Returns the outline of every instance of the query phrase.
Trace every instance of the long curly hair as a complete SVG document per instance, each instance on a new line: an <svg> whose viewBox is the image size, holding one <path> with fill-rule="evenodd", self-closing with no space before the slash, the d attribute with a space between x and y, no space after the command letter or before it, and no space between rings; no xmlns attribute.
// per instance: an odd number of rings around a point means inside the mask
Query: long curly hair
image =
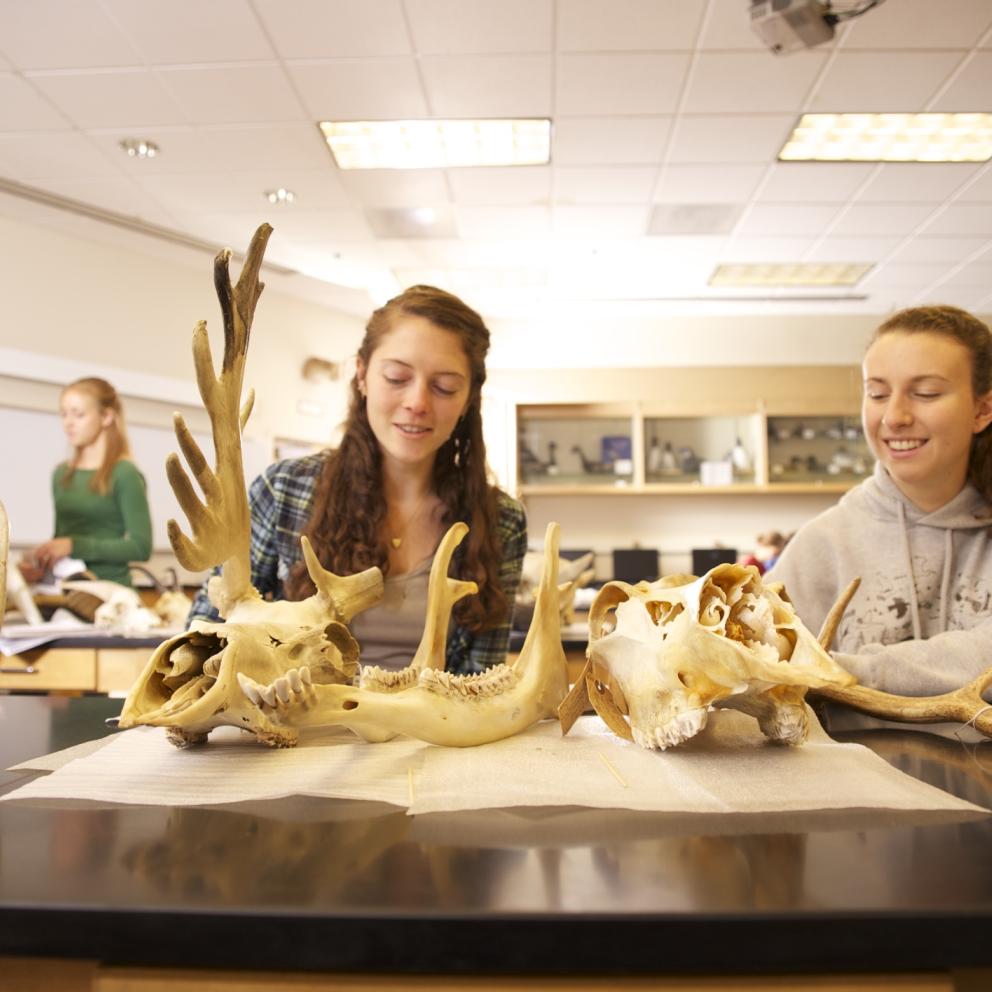
<svg viewBox="0 0 992 992"><path fill-rule="evenodd" d="M126 429L123 406L116 390L110 383L100 377L83 377L63 387L61 396L74 392L85 394L94 400L102 414L109 410L114 414L112 421L102 429L105 439L105 452L103 461L90 482L90 489L105 495L109 490L112 471L119 460L132 457ZM77 467L82 452L77 447L60 479L62 486L68 487Z"/></svg>
<svg viewBox="0 0 992 992"><path fill-rule="evenodd" d="M885 320L876 330L869 345L885 334L896 332L937 334L958 342L968 351L971 365L971 382L973 397L977 399L992 391L992 331L983 321L963 309L948 305L930 305L903 309ZM968 479L988 501L992 501L992 423L972 437L968 468Z"/></svg>
<svg viewBox="0 0 992 992"><path fill-rule="evenodd" d="M372 313L357 355L361 367L368 368L372 356L399 317L417 316L457 335L470 368L470 393L466 410L449 438L437 449L433 469L433 487L443 506L442 526L464 520L471 530L454 555L452 570L459 579L476 581L479 593L459 601L453 612L458 623L471 630L489 628L505 621L510 605L499 581L502 551L498 528L499 490L488 483L481 415L481 390L486 378L485 360L491 335L480 315L454 295L432 286L418 285L409 288ZM351 381L348 411L340 446L328 454L315 490L312 511L305 532L323 566L337 574L348 575L375 565L388 575L388 545L383 531L386 514L380 446L370 426L357 372ZM315 590L303 562L295 564L285 582L286 597L297 601L311 595Z"/></svg>

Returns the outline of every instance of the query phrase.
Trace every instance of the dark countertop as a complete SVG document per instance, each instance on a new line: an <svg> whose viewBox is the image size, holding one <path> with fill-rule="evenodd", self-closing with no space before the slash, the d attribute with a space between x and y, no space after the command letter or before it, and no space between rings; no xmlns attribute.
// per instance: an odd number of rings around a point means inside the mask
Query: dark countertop
<svg viewBox="0 0 992 992"><path fill-rule="evenodd" d="M876 811L707 817L571 808L520 809L412 817L380 804L298 798L223 807L131 807L45 801L0 803L0 955L89 958L109 964L424 973L640 974L910 971L992 967L992 815ZM0 696L0 767L109 732L102 721L119 711L120 700L92 697ZM878 730L840 735L867 745L900 769L981 805L992 806L992 745L973 746L915 731ZM0 771L0 793L12 789L36 773Z"/></svg>

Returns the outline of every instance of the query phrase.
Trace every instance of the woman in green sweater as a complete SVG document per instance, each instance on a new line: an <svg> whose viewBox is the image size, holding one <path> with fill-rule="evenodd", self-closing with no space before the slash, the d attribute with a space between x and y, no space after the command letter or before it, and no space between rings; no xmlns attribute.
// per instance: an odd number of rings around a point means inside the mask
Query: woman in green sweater
<svg viewBox="0 0 992 992"><path fill-rule="evenodd" d="M34 549L21 564L28 581L38 581L58 560L70 556L84 561L88 570L99 578L131 586L129 563L147 561L151 552L151 523L144 478L130 458L122 405L114 387L101 378L89 377L73 382L62 391L60 406L63 427L74 452L70 460L55 467L52 483L55 517L54 537Z"/></svg>

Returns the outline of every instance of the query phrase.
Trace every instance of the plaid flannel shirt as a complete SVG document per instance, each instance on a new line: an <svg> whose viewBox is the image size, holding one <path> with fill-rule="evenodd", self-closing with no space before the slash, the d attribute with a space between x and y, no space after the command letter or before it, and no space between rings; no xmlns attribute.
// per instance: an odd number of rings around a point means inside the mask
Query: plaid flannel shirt
<svg viewBox="0 0 992 992"><path fill-rule="evenodd" d="M283 584L293 564L302 558L300 536L310 518L313 494L324 464L325 455L318 454L274 463L255 479L249 490L250 514L250 562L252 583L264 598L283 599ZM450 627L446 647L446 670L459 674L476 673L505 660L510 636L510 616L496 628L473 632L455 624ZM503 551L499 580L512 610L527 545L526 517L522 505L500 490L499 501L498 531ZM187 626L195 619L219 620L219 616L209 602L204 583L187 618Z"/></svg>

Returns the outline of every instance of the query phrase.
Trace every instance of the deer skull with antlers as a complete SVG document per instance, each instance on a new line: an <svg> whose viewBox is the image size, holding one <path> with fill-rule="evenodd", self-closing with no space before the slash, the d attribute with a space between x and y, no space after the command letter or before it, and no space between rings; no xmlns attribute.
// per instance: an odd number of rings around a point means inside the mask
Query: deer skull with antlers
<svg viewBox="0 0 992 992"><path fill-rule="evenodd" d="M193 349L198 388L210 418L217 465L212 470L181 416L175 415L175 435L206 501L201 501L175 453L166 461L167 476L194 534L188 538L173 519L168 522L169 540L182 566L196 572L221 564L221 575L209 580L209 596L226 623L196 622L190 630L164 642L153 654L125 701L119 724L122 728L143 724L168 727L171 740L180 747L203 742L211 729L222 724L239 726L269 744L284 746L296 743L296 731L272 722L246 700L235 677L239 671L266 682L304 663L318 682L349 682L357 671L358 646L345 624L382 597L382 576L377 567L347 578L323 570L305 537L303 553L317 592L304 602L265 602L250 583L249 518L240 436L254 400L251 392L242 409L240 402L249 335L256 304L264 285L257 278L271 227L263 224L254 235L237 286L231 286L228 268L231 252L225 248L215 259L214 280L223 315L225 345L220 375L214 371L205 321L194 330Z"/></svg>
<svg viewBox="0 0 992 992"><path fill-rule="evenodd" d="M679 575L633 585L614 581L604 586L594 601L589 616L590 633L587 668L575 687L561 717L566 733L586 697L613 731L648 748L667 748L686 741L703 729L712 708L735 708L756 717L764 734L776 743L803 744L808 733L808 713L803 699L809 686L846 686L856 680L837 665L800 621L790 603L774 589L763 584L756 568L724 563L699 578ZM615 627L606 633L607 620L612 615Z"/></svg>

